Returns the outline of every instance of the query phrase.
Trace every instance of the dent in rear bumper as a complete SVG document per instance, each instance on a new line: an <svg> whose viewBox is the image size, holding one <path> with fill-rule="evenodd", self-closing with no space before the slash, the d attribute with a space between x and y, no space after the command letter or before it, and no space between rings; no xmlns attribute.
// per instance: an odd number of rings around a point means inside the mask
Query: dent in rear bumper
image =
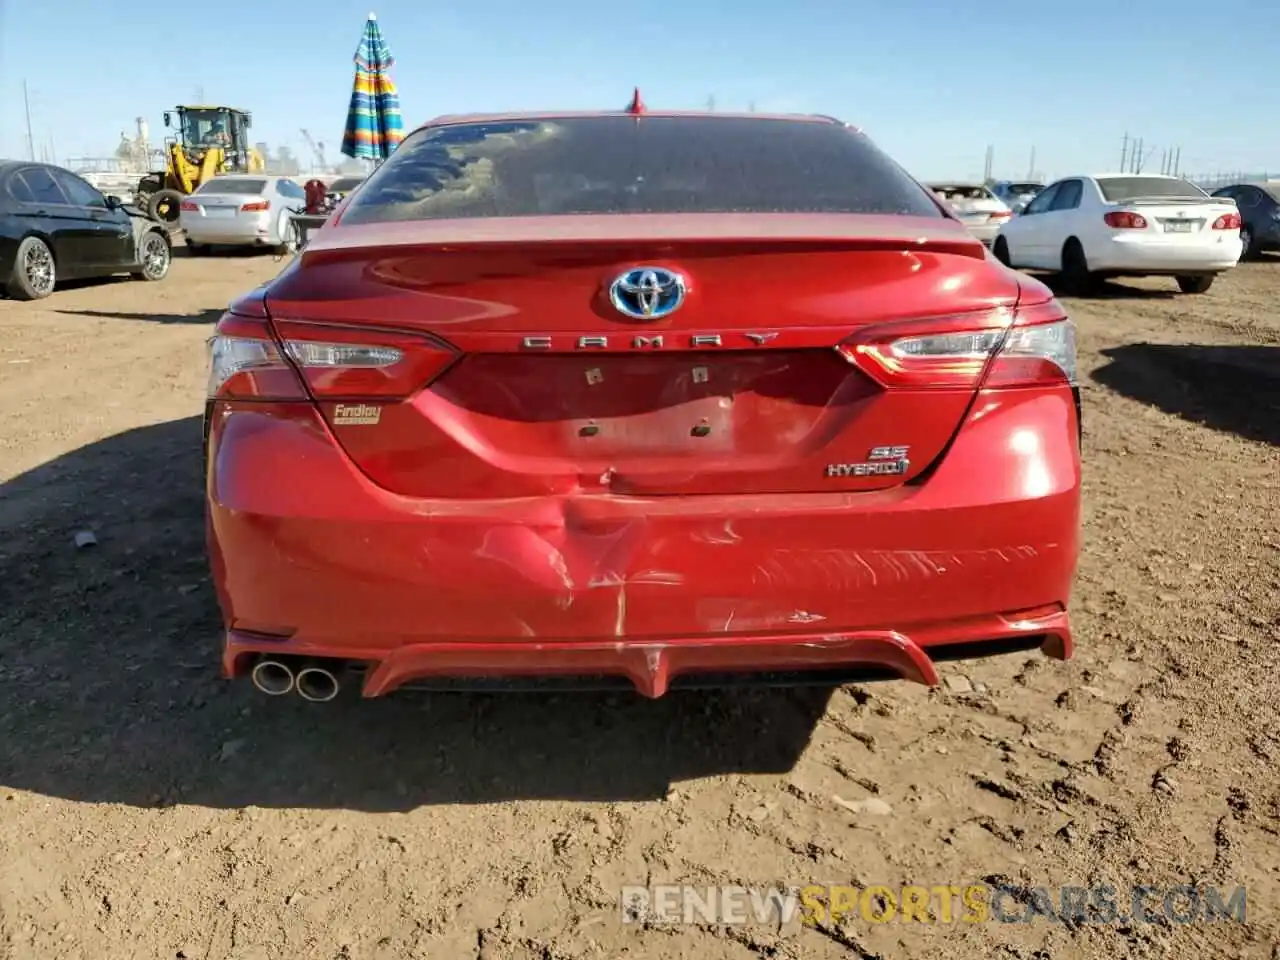
<svg viewBox="0 0 1280 960"><path fill-rule="evenodd" d="M603 655L633 678L712 667L725 650L743 670L777 661L767 644L789 644L805 663L888 656L882 638L895 635L920 652L949 643L1037 632L1062 656L1072 643L1065 611L1042 624L1003 629L1000 614L1057 604L1060 612L1069 597L1078 552L1080 471L1074 398L1065 390L981 393L948 456L925 484L877 493L635 499L600 496L569 496L507 501L427 501L397 496L373 486L338 449L311 408L299 405L286 417L266 406L214 409L211 443L210 536L219 599L230 634L228 672L251 646L235 637L280 632L264 649L380 662L397 682L463 646L474 663L483 643L496 669L537 649L550 661L566 643L586 668ZM931 682L930 671L912 656L890 664L898 673ZM657 649L669 650L658 673L640 668Z"/></svg>

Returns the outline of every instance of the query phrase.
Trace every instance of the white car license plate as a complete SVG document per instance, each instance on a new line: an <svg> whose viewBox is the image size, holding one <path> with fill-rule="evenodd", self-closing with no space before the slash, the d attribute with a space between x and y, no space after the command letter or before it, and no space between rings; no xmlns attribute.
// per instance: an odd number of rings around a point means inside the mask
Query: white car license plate
<svg viewBox="0 0 1280 960"><path fill-rule="evenodd" d="M204 208L205 216L212 218L229 218L234 217L238 208L227 206L209 206Z"/></svg>
<svg viewBox="0 0 1280 960"><path fill-rule="evenodd" d="M1166 232L1175 233L1188 233L1192 231L1193 221L1165 221L1164 227Z"/></svg>

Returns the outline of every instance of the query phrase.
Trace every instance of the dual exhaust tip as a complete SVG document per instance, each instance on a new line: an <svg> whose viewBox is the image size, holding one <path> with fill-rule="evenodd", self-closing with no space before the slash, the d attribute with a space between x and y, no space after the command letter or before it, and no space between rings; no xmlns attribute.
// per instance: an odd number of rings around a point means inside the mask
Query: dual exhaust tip
<svg viewBox="0 0 1280 960"><path fill-rule="evenodd" d="M254 665L251 675L252 682L256 689L269 696L282 696L295 692L305 700L312 702L327 702L336 698L340 690L340 682L336 674L326 667L313 663L302 664L297 670L288 662L272 659L261 659Z"/></svg>

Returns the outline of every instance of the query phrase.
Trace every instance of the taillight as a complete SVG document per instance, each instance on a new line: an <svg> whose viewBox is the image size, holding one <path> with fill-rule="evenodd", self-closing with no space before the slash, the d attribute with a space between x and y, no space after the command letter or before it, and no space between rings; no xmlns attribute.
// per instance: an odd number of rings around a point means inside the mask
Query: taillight
<svg viewBox="0 0 1280 960"><path fill-rule="evenodd" d="M180 203L180 211L195 212L199 210L198 205L192 201L185 200Z"/></svg>
<svg viewBox="0 0 1280 960"><path fill-rule="evenodd" d="M1074 328L1060 304L1053 300L1013 312L1004 308L978 314L878 326L859 333L837 347L837 351L885 387L974 389L981 379L985 386L1002 387L1076 383L1076 354Z"/></svg>
<svg viewBox="0 0 1280 960"><path fill-rule="evenodd" d="M1241 228L1242 224L1241 216L1237 213L1228 213L1217 218L1212 225L1212 229L1217 230L1237 230Z"/></svg>
<svg viewBox="0 0 1280 960"><path fill-rule="evenodd" d="M313 395L319 398L402 398L412 395L442 374L459 356L450 346L425 334L337 326L292 320L276 320L275 325L288 357L302 373Z"/></svg>
<svg viewBox="0 0 1280 960"><path fill-rule="evenodd" d="M1006 220L1012 218L1013 214L1011 210L1003 210L1001 211L996 211L989 214L989 220Z"/></svg>
<svg viewBox="0 0 1280 960"><path fill-rule="evenodd" d="M285 360L265 318L249 317L227 312L219 321L210 342L210 373L207 388L209 398L275 400L303 400L307 397L297 373Z"/></svg>
<svg viewBox="0 0 1280 960"><path fill-rule="evenodd" d="M270 207L269 201L252 201L244 203L240 208L241 212L256 212L267 211Z"/></svg>
<svg viewBox="0 0 1280 960"><path fill-rule="evenodd" d="M1020 310L1007 338L995 354L983 383L983 388L1002 388L1059 384L1074 386L1077 382L1077 354L1074 324L1055 300L1044 304Z"/></svg>
<svg viewBox="0 0 1280 960"><path fill-rule="evenodd" d="M276 322L277 340L267 319L229 312L220 319L210 343L210 373L207 395L221 399L306 400L308 388L315 398L397 398L409 396L443 373L458 355L450 347L426 335L348 328L290 320Z"/></svg>
<svg viewBox="0 0 1280 960"><path fill-rule="evenodd" d="M1108 226L1119 229L1147 229L1148 221L1139 214L1127 211L1114 211L1104 214L1104 221Z"/></svg>

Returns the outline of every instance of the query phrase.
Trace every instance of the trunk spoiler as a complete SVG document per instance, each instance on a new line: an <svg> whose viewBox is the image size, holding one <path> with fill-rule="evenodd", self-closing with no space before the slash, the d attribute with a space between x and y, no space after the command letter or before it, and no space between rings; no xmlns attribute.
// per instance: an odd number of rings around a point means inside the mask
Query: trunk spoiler
<svg viewBox="0 0 1280 960"><path fill-rule="evenodd" d="M951 217L844 214L625 214L495 218L435 219L368 224L344 224L340 211L330 219L329 228L317 233L304 250L303 260L336 259L374 249L471 248L497 246L666 242L678 247L696 243L754 244L776 248L789 246L844 247L851 249L898 249L948 253L982 259L986 249Z"/></svg>
<svg viewBox="0 0 1280 960"><path fill-rule="evenodd" d="M1187 203L1192 204L1222 204L1237 205L1233 198L1208 196L1202 197L1171 197L1139 197L1121 201L1114 201L1109 205L1118 207L1130 206Z"/></svg>

